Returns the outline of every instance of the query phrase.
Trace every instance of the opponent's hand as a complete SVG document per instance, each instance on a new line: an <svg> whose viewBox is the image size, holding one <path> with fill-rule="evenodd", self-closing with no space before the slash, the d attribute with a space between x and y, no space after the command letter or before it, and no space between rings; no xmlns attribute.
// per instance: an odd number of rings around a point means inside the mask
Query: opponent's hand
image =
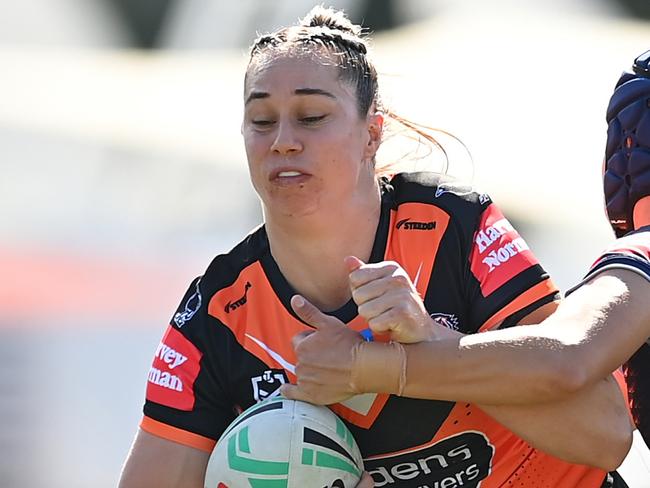
<svg viewBox="0 0 650 488"><path fill-rule="evenodd" d="M339 402L357 394L352 388L351 383L353 360L353 348L363 340L360 334L350 329L337 318L325 314L301 296L296 295L291 298L291 306L299 318L317 330L297 334L292 340L297 359L295 373L298 381L295 385L286 384L281 387L281 394L290 399L307 401L316 404L327 405Z"/></svg>
<svg viewBox="0 0 650 488"><path fill-rule="evenodd" d="M403 343L413 343L432 340L437 337L436 333L442 333L441 327L435 323L425 308L423 301L405 270L398 263L390 261L368 264L353 256L345 257L345 262L350 271L349 280L352 296L358 307L358 312L368 323L371 330L375 333L388 333L392 340Z"/></svg>
<svg viewBox="0 0 650 488"><path fill-rule="evenodd" d="M374 486L374 481L372 477L369 473L364 471L361 479L355 488L373 488Z"/></svg>

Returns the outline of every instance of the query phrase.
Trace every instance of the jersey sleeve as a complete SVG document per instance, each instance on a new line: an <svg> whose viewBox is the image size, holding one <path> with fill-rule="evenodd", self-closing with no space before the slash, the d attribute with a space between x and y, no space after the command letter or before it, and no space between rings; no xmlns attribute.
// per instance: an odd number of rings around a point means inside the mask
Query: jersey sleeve
<svg viewBox="0 0 650 488"><path fill-rule="evenodd" d="M558 290L542 267L525 241L492 201L484 196L481 203L482 209L476 226L472 229L468 229L470 236L465 265L468 270L467 299L471 324L476 328L473 332L515 325L518 321L537 308L558 298Z"/></svg>
<svg viewBox="0 0 650 488"><path fill-rule="evenodd" d="M224 328L212 323L215 319L208 314L206 299L210 297L201 279L197 277L190 286L155 350L152 365L148 372L144 416L140 427L149 433L184 445L211 452L220 434L235 417L234 407L228 398L226 385L222 383L217 351L225 346L226 336L219 337L219 330Z"/></svg>
<svg viewBox="0 0 650 488"><path fill-rule="evenodd" d="M598 259L594 262L580 284L570 290L567 294L573 291L586 282L603 271L611 269L627 269L640 275L650 282L650 229L640 232L633 233L619 239L601 254Z"/></svg>

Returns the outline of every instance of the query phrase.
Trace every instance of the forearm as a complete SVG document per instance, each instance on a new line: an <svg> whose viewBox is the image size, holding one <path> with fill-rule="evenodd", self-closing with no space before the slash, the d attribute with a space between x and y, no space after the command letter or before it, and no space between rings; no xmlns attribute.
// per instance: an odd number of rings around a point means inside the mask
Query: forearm
<svg viewBox="0 0 650 488"><path fill-rule="evenodd" d="M405 346L408 357L407 381L404 391L406 395L419 398L460 399L476 403L499 404L527 404L564 398L608 375L628 358L650 334L650 313L644 298L648 293L630 292L630 290L647 290L649 285L633 273L615 270L597 278L567 298L553 315L540 324L517 327Z"/></svg>
<svg viewBox="0 0 650 488"><path fill-rule="evenodd" d="M566 396L570 379L561 374L562 362L558 360L567 347L553 339L535 336L536 327L514 329L464 336L432 342L405 345L407 356L407 371L404 395L413 398L431 398L454 401L460 400L481 404L517 404L538 403ZM530 337L522 336L530 331Z"/></svg>
<svg viewBox="0 0 650 488"><path fill-rule="evenodd" d="M515 405L481 406L484 411L536 448L568 462L591 465L608 471L616 469L627 454L632 441L632 428L625 401L615 380L610 376L565 399L559 401L534 405Z"/></svg>
<svg viewBox="0 0 650 488"><path fill-rule="evenodd" d="M357 358L353 384L361 386L360 391L384 392L412 397L417 389L419 398L438 399L476 403L498 421L537 448L571 462L596 466L605 469L613 469L620 463L629 448L632 428L624 396L611 376L602 379L562 399L534 404L509 404L500 397L518 399L518 395L509 393L513 386L509 381L501 381L493 384L480 375L474 374L468 376L480 383L467 385L457 378L452 381L461 381L461 387L457 390L447 389L449 398L443 398L442 388L436 388L437 384L447 385L450 380L444 371L433 369L434 374L415 371L418 377L413 381L412 356L405 356L400 350L410 349L407 345L392 343L390 347L384 344L365 344L361 346L364 350ZM469 397L468 391L473 392L475 398L492 398L496 394L497 404L477 401ZM436 364L452 358L436 358ZM405 380L402 373L405 368L408 373ZM419 350L427 351L422 343ZM482 386L479 381L485 381L487 386ZM385 374L379 374L382 365ZM497 388L496 393L489 388Z"/></svg>

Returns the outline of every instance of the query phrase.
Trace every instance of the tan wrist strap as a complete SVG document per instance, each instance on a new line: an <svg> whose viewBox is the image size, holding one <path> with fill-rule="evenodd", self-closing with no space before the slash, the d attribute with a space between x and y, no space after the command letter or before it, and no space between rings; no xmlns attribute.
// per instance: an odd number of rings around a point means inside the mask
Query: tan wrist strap
<svg viewBox="0 0 650 488"><path fill-rule="evenodd" d="M352 390L356 393L386 393L402 395L406 383L407 355L403 345L398 342L383 343L379 342L363 342L358 343L353 350L352 372L350 381Z"/></svg>

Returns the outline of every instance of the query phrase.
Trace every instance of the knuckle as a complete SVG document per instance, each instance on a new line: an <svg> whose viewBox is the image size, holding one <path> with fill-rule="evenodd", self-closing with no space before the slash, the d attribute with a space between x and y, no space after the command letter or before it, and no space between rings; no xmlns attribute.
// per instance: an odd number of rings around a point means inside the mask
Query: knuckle
<svg viewBox="0 0 650 488"><path fill-rule="evenodd" d="M395 261L387 261L386 263L386 267L393 272L395 272L401 269L401 266Z"/></svg>
<svg viewBox="0 0 650 488"><path fill-rule="evenodd" d="M301 363L297 362L294 369L294 372L297 378L297 384L300 385L303 374L303 368Z"/></svg>
<svg viewBox="0 0 650 488"><path fill-rule="evenodd" d="M368 272L369 272L370 268L369 269L367 265L356 269L349 273L349 278L351 282L358 283L362 281Z"/></svg>
<svg viewBox="0 0 650 488"><path fill-rule="evenodd" d="M368 324L371 329L372 330L376 332L382 332L386 330L386 324L384 320L380 318L374 318L370 320L369 319Z"/></svg>
<svg viewBox="0 0 650 488"><path fill-rule="evenodd" d="M353 290L352 291L352 297L355 302L355 303L359 304L365 302L365 292L360 289L361 288L357 288Z"/></svg>
<svg viewBox="0 0 650 488"><path fill-rule="evenodd" d="M393 282L400 287L409 287L411 282L409 277L404 273L398 273L393 276Z"/></svg>
<svg viewBox="0 0 650 488"><path fill-rule="evenodd" d="M398 304L398 305L392 308L388 311L386 313L386 318L392 321L394 321L398 320L402 318L404 314L403 306L402 304Z"/></svg>
<svg viewBox="0 0 650 488"><path fill-rule="evenodd" d="M364 317L368 317L371 316L372 308L371 310L371 305L365 303L358 306L358 314Z"/></svg>
<svg viewBox="0 0 650 488"><path fill-rule="evenodd" d="M316 316L316 315L313 309L309 308L307 308L302 312L305 319L309 322L313 321Z"/></svg>

